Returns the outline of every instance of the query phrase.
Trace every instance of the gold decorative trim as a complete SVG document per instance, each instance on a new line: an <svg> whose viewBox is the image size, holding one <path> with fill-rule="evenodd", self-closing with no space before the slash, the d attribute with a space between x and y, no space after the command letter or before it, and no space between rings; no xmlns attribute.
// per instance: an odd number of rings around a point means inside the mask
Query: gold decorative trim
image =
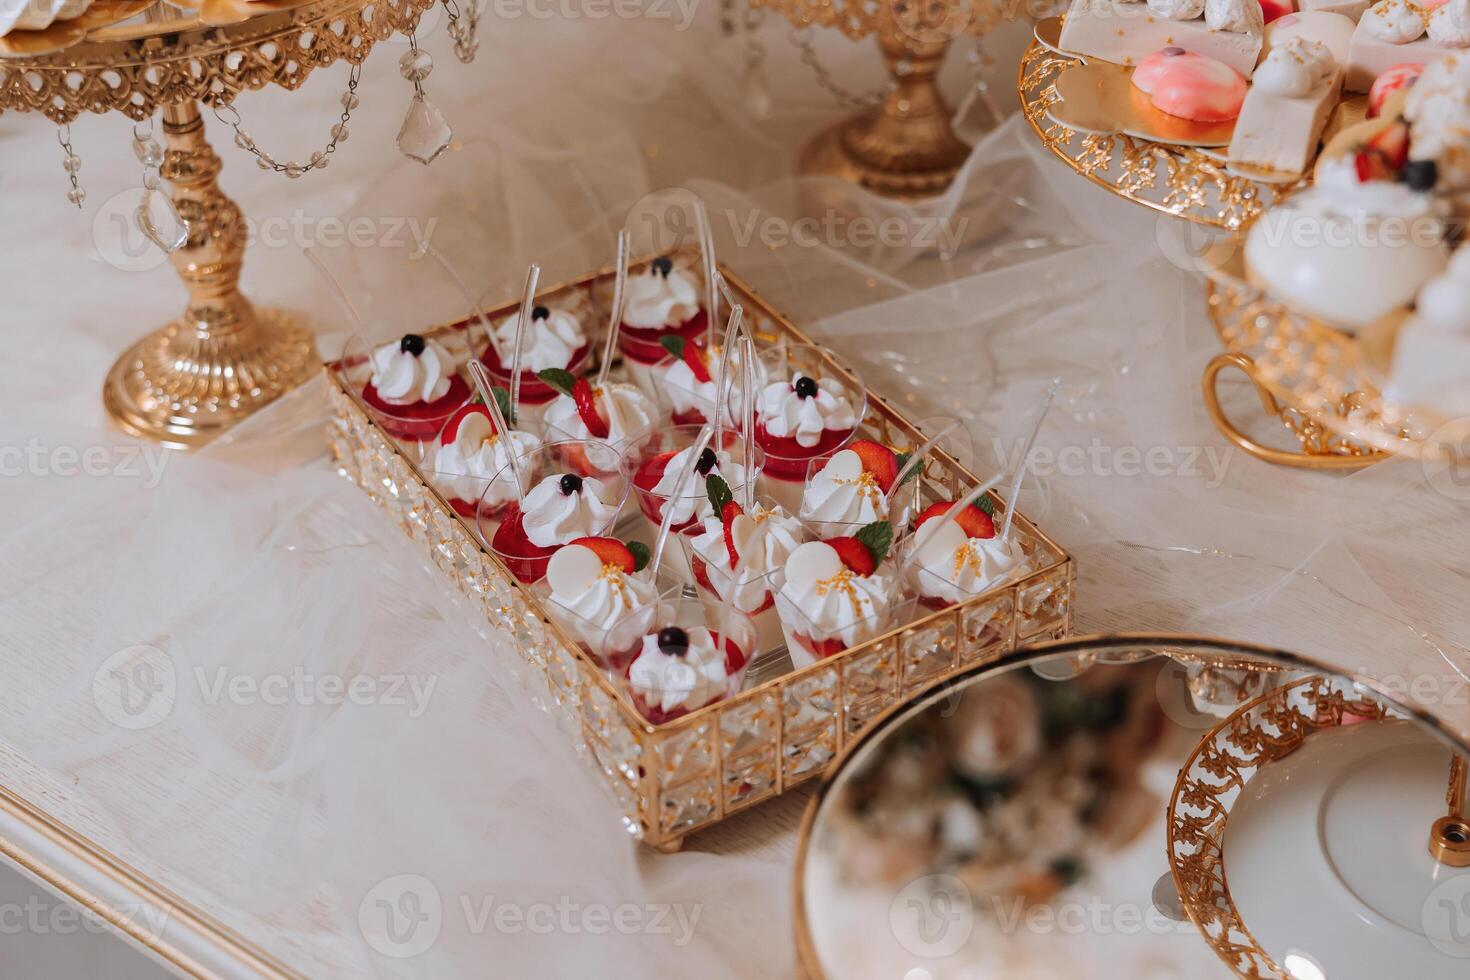
<svg viewBox="0 0 1470 980"><path fill-rule="evenodd" d="M1270 692L1238 710L1204 736L1181 770L1168 809L1168 855L1173 878L1184 908L1203 939L1236 975L1253 980L1291 980L1289 976L1255 940L1231 898L1223 856L1223 840L1231 806L1252 776L1262 766L1291 754L1312 734L1342 725L1346 716L1381 720L1391 713L1384 703L1353 690L1351 683L1317 675Z"/></svg>

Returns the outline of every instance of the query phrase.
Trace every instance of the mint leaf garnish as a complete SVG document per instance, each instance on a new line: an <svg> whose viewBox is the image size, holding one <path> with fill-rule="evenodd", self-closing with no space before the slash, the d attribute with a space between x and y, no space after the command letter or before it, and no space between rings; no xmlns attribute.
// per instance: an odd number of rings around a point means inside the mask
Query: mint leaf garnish
<svg viewBox="0 0 1470 980"><path fill-rule="evenodd" d="M866 547L873 559L875 566L880 564L887 555L892 544L893 538L893 527L888 521L878 521L869 524L860 529L854 537Z"/></svg>
<svg viewBox="0 0 1470 980"><path fill-rule="evenodd" d="M570 372L564 369L550 368L538 372L537 377L550 386L563 394L570 396L577 379Z"/></svg>
<svg viewBox="0 0 1470 980"><path fill-rule="evenodd" d="M640 572L647 566L651 560L651 554L650 550L647 546L640 542L632 541L626 545L633 556L635 568L635 572Z"/></svg>

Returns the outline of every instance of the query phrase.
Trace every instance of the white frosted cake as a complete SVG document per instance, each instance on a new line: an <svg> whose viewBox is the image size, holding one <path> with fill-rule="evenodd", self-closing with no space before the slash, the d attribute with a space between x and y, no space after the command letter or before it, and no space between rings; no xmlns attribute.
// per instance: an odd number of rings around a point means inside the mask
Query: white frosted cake
<svg viewBox="0 0 1470 980"><path fill-rule="evenodd" d="M1162 48L1175 47L1225 63L1246 78L1252 75L1263 44L1264 17L1259 0L1150 0L1146 3L1135 0L1074 0L1065 18L1058 43L1062 50L1132 67Z"/></svg>
<svg viewBox="0 0 1470 980"><path fill-rule="evenodd" d="M1470 0L1452 0L1432 10L1405 0L1381 0L1363 13L1352 38L1346 84L1348 91L1366 93L1380 74L1398 65L1431 63L1470 46Z"/></svg>
<svg viewBox="0 0 1470 980"><path fill-rule="evenodd" d="M1298 37L1274 48L1257 68L1251 88L1244 99L1228 152L1230 163L1292 174L1304 173L1314 158L1323 131L1340 95L1343 72L1326 45Z"/></svg>

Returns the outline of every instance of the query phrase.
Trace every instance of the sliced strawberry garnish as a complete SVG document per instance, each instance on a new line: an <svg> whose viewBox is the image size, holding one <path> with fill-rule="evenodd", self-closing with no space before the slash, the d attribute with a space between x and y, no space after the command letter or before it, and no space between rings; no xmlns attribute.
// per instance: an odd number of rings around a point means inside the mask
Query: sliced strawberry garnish
<svg viewBox="0 0 1470 980"><path fill-rule="evenodd" d="M972 504L957 516L956 522L968 537L986 539L995 537L996 531L992 517L976 505ZM942 501L931 505L920 514L915 525L915 531L930 519L942 517L952 506L954 502Z"/></svg>
<svg viewBox="0 0 1470 980"><path fill-rule="evenodd" d="M571 394L579 414L589 433L595 438L603 439L608 437L610 431L608 422L599 411L595 392L590 382L580 377L573 386Z"/></svg>
<svg viewBox="0 0 1470 980"><path fill-rule="evenodd" d="M627 545L615 538L607 537L588 536L575 539L568 545L581 545L593 551L604 565L611 565L620 569L626 574L633 574L636 569L635 557Z"/></svg>
<svg viewBox="0 0 1470 980"><path fill-rule="evenodd" d="M867 577L877 569L869 548L855 537L840 537L832 539L827 539L825 543L834 549L845 566L856 575Z"/></svg>
<svg viewBox="0 0 1470 980"><path fill-rule="evenodd" d="M479 402L475 402L463 406L450 417L441 433L441 444L447 445L451 444L456 440L459 428L464 419L475 414L484 416L490 424L491 433L496 433L496 428L493 418L486 405Z"/></svg>
<svg viewBox="0 0 1470 980"><path fill-rule="evenodd" d="M850 444L847 448L857 453L862 462L865 471L872 475L880 490L886 494L891 488L898 473L898 463L896 454L885 446L869 440L859 440Z"/></svg>
<svg viewBox="0 0 1470 980"><path fill-rule="evenodd" d="M743 510L738 503L731 500L724 504L720 514L720 518L722 522L724 540L732 570L740 559L734 543L732 530L734 519L743 514Z"/></svg>
<svg viewBox="0 0 1470 980"><path fill-rule="evenodd" d="M1378 154L1390 171L1396 172L1408 162L1410 149L1410 134L1408 125L1402 121L1395 121L1372 138L1367 145L1368 150Z"/></svg>

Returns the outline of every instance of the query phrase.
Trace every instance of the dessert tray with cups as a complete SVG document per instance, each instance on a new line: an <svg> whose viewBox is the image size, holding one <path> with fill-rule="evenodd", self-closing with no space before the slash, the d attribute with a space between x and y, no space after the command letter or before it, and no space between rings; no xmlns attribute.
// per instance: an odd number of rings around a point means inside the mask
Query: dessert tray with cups
<svg viewBox="0 0 1470 980"><path fill-rule="evenodd" d="M325 365L334 415L328 433L339 471L361 487L496 626L504 629L614 800L622 825L639 840L668 851L690 834L814 778L868 720L918 689L1025 643L1069 633L1075 571L1072 557L992 490L1002 477L981 481L863 382L838 354L814 344L739 277L714 261L712 250L677 247L630 262L625 234L614 265L544 290L533 266L522 300L400 335L380 329L341 293L356 328L341 357Z"/></svg>
<svg viewBox="0 0 1470 980"><path fill-rule="evenodd" d="M1397 154L1394 136L1363 131L1368 119L1391 120L1401 103L1392 104L1433 62L1470 48L1470 0L1207 0L1072 0L1065 17L1042 20L1021 68L1018 86L1026 116L1046 146L1076 171L1125 198L1201 224L1235 231L1290 193L1312 182L1320 152L1345 142L1366 143L1386 156Z"/></svg>

